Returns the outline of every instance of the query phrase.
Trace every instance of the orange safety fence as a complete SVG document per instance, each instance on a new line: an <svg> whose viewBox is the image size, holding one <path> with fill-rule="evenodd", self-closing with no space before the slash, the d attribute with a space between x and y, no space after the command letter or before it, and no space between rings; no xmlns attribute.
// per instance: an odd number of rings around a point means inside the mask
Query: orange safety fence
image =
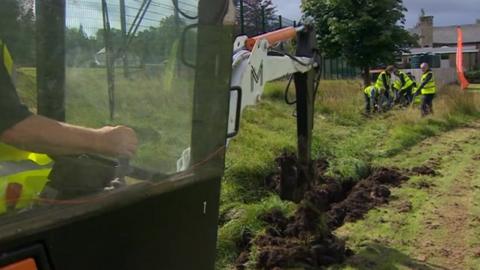
<svg viewBox="0 0 480 270"><path fill-rule="evenodd" d="M461 27L457 27L458 44L457 45L456 63L458 78L458 79L460 83L462 91L463 90L467 89L469 85L469 83L465 76L464 72L463 63L463 33Z"/></svg>

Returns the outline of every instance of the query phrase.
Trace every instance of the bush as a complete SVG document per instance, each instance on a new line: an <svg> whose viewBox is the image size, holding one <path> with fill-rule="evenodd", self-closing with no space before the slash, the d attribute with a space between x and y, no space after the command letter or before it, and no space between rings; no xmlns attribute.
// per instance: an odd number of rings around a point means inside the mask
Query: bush
<svg viewBox="0 0 480 270"><path fill-rule="evenodd" d="M465 74L468 81L472 83L480 83L480 70L475 70L473 71L467 71Z"/></svg>

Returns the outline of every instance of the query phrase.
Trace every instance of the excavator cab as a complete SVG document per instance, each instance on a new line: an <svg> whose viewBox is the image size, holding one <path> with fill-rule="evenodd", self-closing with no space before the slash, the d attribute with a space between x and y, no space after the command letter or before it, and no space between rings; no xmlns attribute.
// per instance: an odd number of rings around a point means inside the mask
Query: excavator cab
<svg viewBox="0 0 480 270"><path fill-rule="evenodd" d="M18 94L31 111L67 123L95 128L107 125L124 125L136 130L140 143L135 157L129 160L87 154L76 156L50 156L53 162L41 165L48 171L48 179L43 182L30 178L21 183L8 178L0 178L0 205L8 205L0 214L0 270L25 270L188 269L214 269L220 186L220 181L224 171L224 160L228 123L234 16L234 4L226 0L53 0L31 1L10 0L0 2L0 12L5 19L0 26L0 36L10 50L15 65L12 75Z"/></svg>

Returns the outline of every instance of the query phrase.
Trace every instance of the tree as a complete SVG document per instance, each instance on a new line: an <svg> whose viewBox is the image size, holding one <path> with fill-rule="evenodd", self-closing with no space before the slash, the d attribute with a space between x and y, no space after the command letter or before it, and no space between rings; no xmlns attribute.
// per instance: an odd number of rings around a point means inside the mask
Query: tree
<svg viewBox="0 0 480 270"><path fill-rule="evenodd" d="M149 27L149 29L139 32L133 41L131 47L134 53L140 57L142 64L149 63L160 63L168 58L174 42L179 39L180 35L179 30L185 28L185 22L181 20L177 20L174 16L170 16L161 19L158 27Z"/></svg>
<svg viewBox="0 0 480 270"><path fill-rule="evenodd" d="M98 48L97 41L93 38L88 37L84 30L82 25L78 28L66 28L65 33L66 59L66 65L70 67L83 67L90 66L94 60L94 57L97 51L102 47Z"/></svg>
<svg viewBox="0 0 480 270"><path fill-rule="evenodd" d="M276 12L276 8L273 4L271 0L243 0L244 11L243 13L245 34L251 35L255 35L263 33L264 24L265 22L265 29L268 29L268 24L273 21L277 18ZM237 12L238 16L242 16L241 12ZM240 17L238 17L236 21L240 22Z"/></svg>
<svg viewBox="0 0 480 270"><path fill-rule="evenodd" d="M0 38L6 42L17 64L30 65L35 65L35 28L33 7L32 0L0 0Z"/></svg>
<svg viewBox="0 0 480 270"><path fill-rule="evenodd" d="M307 16L312 16L314 20L320 49L327 57L344 57L350 65L360 67L363 71L365 85L370 85L370 67L393 62L396 56L416 43L415 39L404 29L405 18L404 14L407 10L403 5L403 0L306 0L303 4L303 8Z"/></svg>

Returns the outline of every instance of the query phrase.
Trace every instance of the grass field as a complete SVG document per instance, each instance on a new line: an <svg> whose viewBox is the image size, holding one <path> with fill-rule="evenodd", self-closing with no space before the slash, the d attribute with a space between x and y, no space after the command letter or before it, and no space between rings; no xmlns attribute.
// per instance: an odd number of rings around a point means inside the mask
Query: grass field
<svg viewBox="0 0 480 270"><path fill-rule="evenodd" d="M402 155L410 149L416 149L418 144L425 140L466 125L479 117L479 105L480 97L472 93L463 93L455 86L449 86L442 90L435 100L435 115L423 119L418 109L395 110L381 115L377 115L367 118L361 114L363 107L363 98L359 81L323 81L316 106L315 126L313 144L313 156L324 157L330 162L329 174L340 179L359 179L367 175L371 165L393 165L390 161ZM276 207L288 214L293 212L297 206L279 200L277 195L268 192L263 186L264 178L274 171L276 166L273 160L285 150L294 151L296 142L295 131L295 120L292 116L293 108L283 103L283 81L268 85L264 101L258 106L247 110L242 121L240 135L232 141L227 154L227 169L222 188L221 220L219 234L217 269L232 269L234 260L238 255L237 244L245 231L251 232L255 235L261 235L266 226L256 218L260 215ZM356 230L355 234L366 229L367 225ZM384 266L372 269L397 269ZM255 257L252 257L250 267L253 268ZM353 267L353 269L371 269L366 267ZM352 245L356 245L358 241L353 240Z"/></svg>
<svg viewBox="0 0 480 270"><path fill-rule="evenodd" d="M126 80L121 69L115 71L116 82L115 95L115 116L113 120L110 119L107 88L106 71L102 68L67 68L66 81L66 118L69 123L78 124L90 127L97 127L120 124L129 126L135 129L139 137L140 144L138 152L132 163L166 173L172 173L176 171L176 162L183 150L189 147L192 122L193 98L193 75L187 71L181 73L182 79L158 76L158 71L149 72L132 68L130 78ZM34 68L23 68L18 70L17 81L17 88L22 101L34 111L36 110L36 72Z"/></svg>
<svg viewBox="0 0 480 270"><path fill-rule="evenodd" d="M414 176L404 186L393 190L394 200L388 205L371 211L363 221L347 224L338 230L337 234L346 239L356 253L345 265L336 269L479 269L480 261L480 231L478 226L480 221L478 199L480 195L480 171L478 167L480 156L480 122L476 121L471 124L425 140L416 146L390 158L376 160L377 164L410 168L420 164L436 169L438 176Z"/></svg>
<svg viewBox="0 0 480 270"><path fill-rule="evenodd" d="M422 119L418 108L397 109L387 113L367 117L363 116L363 98L360 81L347 81L322 81L316 105L313 150L313 158L325 158L329 163L328 174L340 181L349 179L358 180L366 177L372 166L393 166L403 168L426 164L434 167L441 174L430 177L414 177L401 187L393 190L393 199L389 205L370 211L364 220L346 224L335 233L346 240L348 246L356 253L344 264L331 269L476 269L480 252L480 234L476 228L480 213L478 205L480 172L475 164L479 160L480 98L477 93L460 91L457 86L448 86L441 90L434 102L435 114ZM297 204L283 201L264 187L264 178L276 170L274 159L285 151L296 151L296 121L293 108L283 102L284 81L268 84L261 104L246 110L243 116L239 136L232 140L227 151L226 171L222 186L216 269L234 269L233 264L240 252L238 244L247 230L255 237L264 234L266 225L257 218L261 214L276 208L290 216L297 208ZM67 120L71 122L95 127L119 123L132 126L138 133L142 142L138 156L134 162L143 166L169 171L175 171L175 162L183 149L190 145L191 109L191 80L152 79L151 74L137 71L130 79L124 79L119 70L117 74L116 111L114 122L109 119L107 88L104 69L67 69ZM17 86L22 100L34 110L36 101L35 69L22 68L18 71ZM252 251L247 268L254 269L257 254ZM399 211L405 204L410 205L407 211Z"/></svg>

